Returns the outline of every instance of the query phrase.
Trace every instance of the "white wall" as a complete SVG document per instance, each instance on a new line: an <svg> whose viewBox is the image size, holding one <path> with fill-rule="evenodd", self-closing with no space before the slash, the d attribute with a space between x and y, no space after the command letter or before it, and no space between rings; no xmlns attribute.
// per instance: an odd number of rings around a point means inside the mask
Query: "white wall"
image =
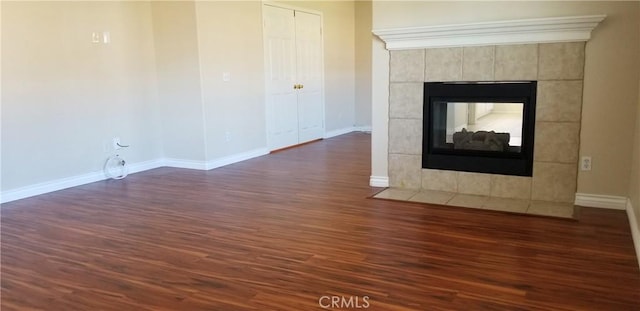
<svg viewBox="0 0 640 311"><path fill-rule="evenodd" d="M521 104L493 104L493 107L492 112L497 113L499 113L522 114L523 110L523 105Z"/></svg>
<svg viewBox="0 0 640 311"><path fill-rule="evenodd" d="M388 148L389 98L389 66L390 54L385 48L384 42L376 37L372 43L372 140L371 145L372 151L372 168L370 184L380 186L388 185ZM374 14L377 6L374 2L373 10ZM374 16L374 28L375 26L375 15Z"/></svg>
<svg viewBox="0 0 640 311"><path fill-rule="evenodd" d="M627 196L630 174L633 131L636 115L638 91L637 83L640 70L640 34L639 30L640 14L637 2L476 2L374 1L373 6L373 28L377 29L476 22L527 18L599 14L608 14L607 18L593 31L592 38L586 45L586 55L580 154L593 156L593 171L580 172L578 178L578 192L619 196ZM372 175L380 174L383 170L381 163L386 161L386 129L382 126L384 115L383 111L388 109L388 98L376 98L384 95L382 90L388 87L388 81L374 74L389 64L382 51L383 45L374 43L373 52L374 132L373 139L374 165Z"/></svg>
<svg viewBox="0 0 640 311"><path fill-rule="evenodd" d="M131 164L161 157L159 116L155 108L157 104L157 91L150 4L146 2L1 2L2 7L2 186L3 191L19 188L39 183L101 170L108 153L106 149L112 137L119 136L123 143L132 145L122 153ZM110 31L111 44L91 43L93 31Z"/></svg>

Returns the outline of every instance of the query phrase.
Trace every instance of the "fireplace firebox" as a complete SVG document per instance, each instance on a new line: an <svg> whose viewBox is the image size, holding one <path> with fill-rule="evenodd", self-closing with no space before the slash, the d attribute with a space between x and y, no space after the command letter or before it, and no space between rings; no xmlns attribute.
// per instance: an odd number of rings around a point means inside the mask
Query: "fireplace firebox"
<svg viewBox="0 0 640 311"><path fill-rule="evenodd" d="M536 95L537 81L508 81L506 82L428 82L424 84L423 135L423 149L422 164L424 168L523 176L532 176Z"/></svg>

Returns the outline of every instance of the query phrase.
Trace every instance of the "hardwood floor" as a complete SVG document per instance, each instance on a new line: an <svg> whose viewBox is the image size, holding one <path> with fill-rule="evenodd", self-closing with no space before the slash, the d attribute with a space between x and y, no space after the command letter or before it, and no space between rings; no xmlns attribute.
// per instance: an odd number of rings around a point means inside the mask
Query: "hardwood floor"
<svg viewBox="0 0 640 311"><path fill-rule="evenodd" d="M415 203L366 199L381 189L368 187L370 164L370 135L353 133L209 171L164 168L131 175L124 180L100 182L2 205L1 216L1 310L314 310L331 305L332 296L338 296L339 306L375 310L640 310L640 275L625 211L583 208L579 222L575 221Z"/></svg>

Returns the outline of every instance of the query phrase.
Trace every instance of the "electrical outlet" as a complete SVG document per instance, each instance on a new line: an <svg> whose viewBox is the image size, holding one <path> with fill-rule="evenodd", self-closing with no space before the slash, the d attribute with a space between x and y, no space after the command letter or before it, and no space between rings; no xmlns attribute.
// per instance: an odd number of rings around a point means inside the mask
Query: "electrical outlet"
<svg viewBox="0 0 640 311"><path fill-rule="evenodd" d="M109 31L104 31L102 34L102 43L107 44L109 44L111 42L111 38L110 33Z"/></svg>
<svg viewBox="0 0 640 311"><path fill-rule="evenodd" d="M592 158L589 156L583 156L581 159L581 170L584 171L591 171L592 167Z"/></svg>
<svg viewBox="0 0 640 311"><path fill-rule="evenodd" d="M231 141L231 133L228 131L226 131L225 134L225 141L227 142Z"/></svg>

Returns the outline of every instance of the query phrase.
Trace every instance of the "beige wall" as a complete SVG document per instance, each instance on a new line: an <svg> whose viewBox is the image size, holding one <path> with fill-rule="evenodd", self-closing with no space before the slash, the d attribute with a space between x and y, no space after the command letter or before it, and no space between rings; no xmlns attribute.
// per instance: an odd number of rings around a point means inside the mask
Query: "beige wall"
<svg viewBox="0 0 640 311"><path fill-rule="evenodd" d="M196 3L199 54L202 83L202 96L206 133L207 161L222 157L248 151L266 146L264 87L264 69L261 3L256 1L234 2L211 1ZM225 72L230 74L230 81L224 82L222 78ZM228 132L229 141L225 141Z"/></svg>
<svg viewBox="0 0 640 311"><path fill-rule="evenodd" d="M159 117L156 111L157 99L156 78L150 4L145 2L10 2L2 1L2 172L2 191L39 183L102 170L111 138L117 136L132 147L121 152L130 163L158 158L161 154ZM90 42L94 31L111 31L111 43L104 45Z"/></svg>
<svg viewBox="0 0 640 311"><path fill-rule="evenodd" d="M2 9L2 129L2 191L99 171L110 151L111 138L117 136L132 147L121 152L130 163L167 158L186 161L200 168L208 161L266 147L261 1L203 1L3 2ZM324 22L326 131L351 128L355 123L356 55L363 61L368 53L355 53L355 3L351 1L288 1L288 5L323 12ZM107 45L90 43L92 31L111 31L112 43ZM231 73L231 82L222 82L222 72ZM360 90L371 86L359 83ZM366 9L361 15L366 19Z"/></svg>
<svg viewBox="0 0 640 311"><path fill-rule="evenodd" d="M353 1L277 1L298 8L314 10L323 13L324 66L325 70L325 114L326 120L325 129L329 131L347 128L354 126L355 78L355 49L354 36L355 26L354 19L355 13Z"/></svg>
<svg viewBox="0 0 640 311"><path fill-rule="evenodd" d="M4 120L2 118L2 76L2 51L2 37L1 33L2 25L2 5L0 2L0 120ZM1 172L3 171L2 168L2 153L3 155L2 148L2 127L0 123L0 191L2 188L2 183L3 177Z"/></svg>
<svg viewBox="0 0 640 311"><path fill-rule="evenodd" d="M638 90L639 88L637 111L636 116L635 133L633 141L633 150L631 162L632 162L631 174L629 192L629 199L634 209L639 232L640 230L640 78L638 81ZM640 249L636 249L636 252L640 254ZM640 24L639 26L639 32L640 30ZM639 53L637 57L640 57ZM638 5L640 8L640 3ZM640 262L640 257L638 259Z"/></svg>
<svg viewBox="0 0 640 311"><path fill-rule="evenodd" d="M631 172L631 177L629 191L629 196L632 206L634 209L637 222L640 226L640 91L639 96L636 116L635 135L633 141L632 167ZM640 79L639 81L639 90L640 88ZM638 228L640 231L640 227Z"/></svg>
<svg viewBox="0 0 640 311"><path fill-rule="evenodd" d="M578 178L578 192L583 193L628 196L631 159L633 132L635 123L638 97L638 76L640 72L640 36L638 25L640 18L637 2L425 2L375 1L373 5L373 28L376 29L515 19L528 18L596 14L608 14L607 19L594 30L592 39L587 43L586 50L585 76L580 155L589 155L593 157L593 171L580 172ZM381 148L387 138L382 134L375 135L377 130L386 133L375 125L385 121L375 119L383 118L388 101L375 99L389 83L381 77L375 77L376 68L388 67L388 62L380 44L374 44L373 120L374 128L373 145L379 148L373 150L379 159L386 151ZM379 174L382 170L380 166L381 158L374 162L372 175Z"/></svg>
<svg viewBox="0 0 640 311"><path fill-rule="evenodd" d="M182 2L152 2L152 9L153 25L159 96L159 111L162 117L162 140L164 148L164 156L168 158L185 160L204 161L206 157L202 97L201 92L200 69L195 4L189 1Z"/></svg>
<svg viewBox="0 0 640 311"><path fill-rule="evenodd" d="M362 1L355 1L355 96L355 125L361 127L371 127L371 90L372 60L371 53L373 33L371 32L372 28L372 2L368 0Z"/></svg>

